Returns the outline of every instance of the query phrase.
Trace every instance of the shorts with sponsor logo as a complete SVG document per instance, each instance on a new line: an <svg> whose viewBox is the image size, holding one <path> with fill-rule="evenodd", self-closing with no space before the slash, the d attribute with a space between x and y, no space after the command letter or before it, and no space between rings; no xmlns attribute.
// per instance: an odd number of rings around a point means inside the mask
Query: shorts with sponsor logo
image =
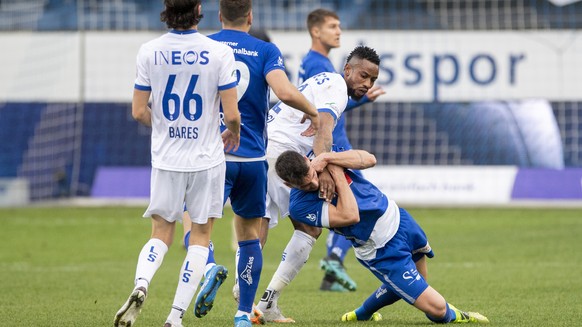
<svg viewBox="0 0 582 327"><path fill-rule="evenodd" d="M266 160L261 161L239 162L227 161L225 192L224 202L228 198L230 198L231 205L234 212L243 218L253 218L264 217L266 213L267 174L268 165Z"/></svg>
<svg viewBox="0 0 582 327"><path fill-rule="evenodd" d="M375 258L370 260L358 260L365 266L379 279L388 287L409 304L413 304L420 295L428 286L428 284L422 275L416 269L415 262L419 260L425 255L430 258L434 256L427 239L426 235L422 229L408 212L400 207L400 224L397 232L391 240L382 248L377 250Z"/></svg>
<svg viewBox="0 0 582 327"><path fill-rule="evenodd" d="M224 186L226 165L223 161L222 163L209 169L195 172L180 172L164 170L152 168L151 181L150 203L143 217L148 218L155 214L159 215L169 222L181 221L185 205L191 218L192 222L199 224L205 224L209 218L221 218L224 198Z"/></svg>

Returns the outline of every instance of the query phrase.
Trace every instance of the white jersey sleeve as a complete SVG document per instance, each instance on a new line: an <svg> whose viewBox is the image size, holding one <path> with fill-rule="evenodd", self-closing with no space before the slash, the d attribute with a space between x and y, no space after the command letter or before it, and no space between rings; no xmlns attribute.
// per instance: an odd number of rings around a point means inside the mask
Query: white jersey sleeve
<svg viewBox="0 0 582 327"><path fill-rule="evenodd" d="M314 137L309 137L301 136L301 133L309 127L310 121L305 121L302 125L300 122L303 116L302 112L291 107L279 101L269 112L268 125L268 138L267 157L276 157L286 150L294 150L303 154L309 153L312 149ZM336 73L324 72L312 77L307 80L298 88L308 101L314 104L320 113L324 112L332 115L336 121L343 113L348 101L347 86L344 79L341 75Z"/></svg>

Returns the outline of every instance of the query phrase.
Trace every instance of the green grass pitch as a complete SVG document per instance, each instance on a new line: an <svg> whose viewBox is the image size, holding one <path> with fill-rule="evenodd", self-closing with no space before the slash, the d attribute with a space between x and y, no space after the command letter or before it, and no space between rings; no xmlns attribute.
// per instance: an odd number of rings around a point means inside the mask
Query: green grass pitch
<svg viewBox="0 0 582 327"><path fill-rule="evenodd" d="M495 209L491 208L417 209L409 210L427 233L436 256L429 261L429 283L451 303L461 309L480 312L489 317L492 326L580 326L582 317L582 253L579 248L582 238L582 209ZM50 207L44 208L0 209L0 326L111 326L114 315L132 289L137 255L148 238L151 229L149 220L140 218L145 207L115 207L93 208ZM348 271L358 284L358 291L351 293L328 293L317 290L322 276L318 263L325 250L324 241L321 237L304 268L293 283L285 289L279 303L284 313L297 321L296 326L341 326L340 318L342 314L355 308L379 285L378 281L354 259L353 252L345 259ZM136 322L137 326L162 326L171 306L180 268L185 252L181 246L181 224L177 229L175 241L152 283L144 309ZM197 319L190 310L184 321L184 326L231 326L236 306L231 294L233 280L232 273L219 292L213 310L204 319ZM272 230L264 254L264 266L257 299L265 288L280 260L281 253L292 232L291 224L284 219L278 227ZM365 325L404 326L432 325L420 311L400 301L381 310L385 320ZM234 271L234 252L231 247L231 210L225 209L225 218L215 224L214 237L217 261Z"/></svg>

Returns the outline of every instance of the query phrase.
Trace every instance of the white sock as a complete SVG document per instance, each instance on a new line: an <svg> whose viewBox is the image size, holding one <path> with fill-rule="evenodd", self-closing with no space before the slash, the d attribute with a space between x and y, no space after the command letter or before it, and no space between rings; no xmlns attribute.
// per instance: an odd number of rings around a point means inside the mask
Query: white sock
<svg viewBox="0 0 582 327"><path fill-rule="evenodd" d="M284 251L284 260L282 260L274 276L278 276L280 281L276 281L273 285L269 284L269 289L272 285L274 291L279 291L293 280L309 258L310 253L316 241L316 239L309 235L301 231L296 230L287 245ZM282 286L280 282L284 284Z"/></svg>
<svg viewBox="0 0 582 327"><path fill-rule="evenodd" d="M158 269L161 265L164 257L168 250L168 246L164 242L159 239L152 238L144 245L139 255L136 269L135 280L135 287L144 287L147 289L153 277Z"/></svg>
<svg viewBox="0 0 582 327"><path fill-rule="evenodd" d="M188 246L188 251L180 272L179 281L175 295L170 315L168 317L169 320L175 323L181 323L182 317L184 313L188 308L194 296L202 277L208 256L209 249L206 247L195 245Z"/></svg>
<svg viewBox="0 0 582 327"><path fill-rule="evenodd" d="M280 263L265 292L262 297L258 307L263 310L273 307L276 304L281 291L293 280L304 265L307 260L312 249L315 243L316 239L306 233L296 230L287 245L283 253L284 259Z"/></svg>

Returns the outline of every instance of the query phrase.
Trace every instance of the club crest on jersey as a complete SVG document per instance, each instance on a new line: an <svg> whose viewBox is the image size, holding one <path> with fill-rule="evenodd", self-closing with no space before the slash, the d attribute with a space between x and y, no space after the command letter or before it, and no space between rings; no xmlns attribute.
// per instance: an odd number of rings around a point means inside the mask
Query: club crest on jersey
<svg viewBox="0 0 582 327"><path fill-rule="evenodd" d="M208 56L209 52L205 51L200 52L200 54L195 51L190 50L186 51L175 50L173 51L154 51L154 65L192 65L197 63L201 65L205 65L208 64L209 60Z"/></svg>
<svg viewBox="0 0 582 327"><path fill-rule="evenodd" d="M306 215L306 219L308 219L308 220L313 222L316 221L317 216L315 215L317 214L311 213Z"/></svg>
<svg viewBox="0 0 582 327"><path fill-rule="evenodd" d="M279 55L277 62L278 63L274 66L284 67L284 62L282 57L280 56Z"/></svg>

